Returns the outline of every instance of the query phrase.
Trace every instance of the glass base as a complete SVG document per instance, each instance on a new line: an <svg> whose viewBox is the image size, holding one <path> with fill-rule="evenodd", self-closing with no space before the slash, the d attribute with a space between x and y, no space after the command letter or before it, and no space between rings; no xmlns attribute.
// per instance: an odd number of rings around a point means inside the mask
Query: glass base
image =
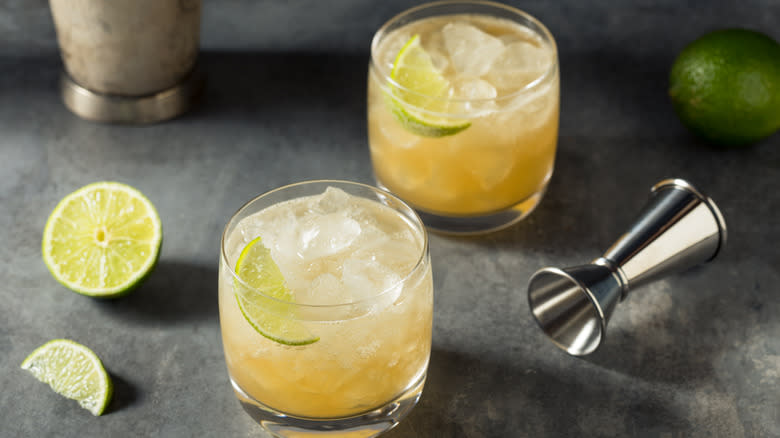
<svg viewBox="0 0 780 438"><path fill-rule="evenodd" d="M277 411L261 403L249 395L231 378L231 383L238 398L244 410L265 429L276 437L280 437L349 436L364 438L375 437L393 428L409 413L419 400L422 392L426 377L425 372L408 390L383 406L356 416L337 418L326 418L322 419L298 417Z"/></svg>
<svg viewBox="0 0 780 438"><path fill-rule="evenodd" d="M547 183L541 189L527 198L504 210L484 215L468 216L451 216L428 212L419 208L405 200L418 214L427 228L439 234L464 236L485 234L506 228L520 221L529 215L538 205L546 192ZM392 191L377 180L377 187L392 193Z"/></svg>

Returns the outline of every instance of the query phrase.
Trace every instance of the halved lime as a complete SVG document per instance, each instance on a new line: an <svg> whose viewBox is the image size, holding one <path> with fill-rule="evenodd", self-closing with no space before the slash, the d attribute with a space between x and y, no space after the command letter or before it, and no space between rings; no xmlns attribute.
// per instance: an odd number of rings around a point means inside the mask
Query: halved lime
<svg viewBox="0 0 780 438"><path fill-rule="evenodd" d="M469 121L453 120L436 116L430 113L446 114L449 106L445 98L450 86L449 82L435 67L430 56L421 45L419 35L415 34L406 43L399 52L395 60L390 76L392 80L403 88L392 86L389 102L391 111L397 120L409 131L420 136L431 137L441 137L457 134L472 125Z"/></svg>
<svg viewBox="0 0 780 438"><path fill-rule="evenodd" d="M237 283L235 293L238 305L247 322L259 333L267 338L279 343L287 345L305 345L317 342L320 338L310 333L308 329L295 319L295 307L292 294L288 287L280 270L270 254L270 250L261 243L261 236L248 243L242 251L236 264L236 274L247 286Z"/></svg>
<svg viewBox="0 0 780 438"><path fill-rule="evenodd" d="M79 402L82 407L90 411L93 415L98 416L104 412L111 399L113 391L112 382L101 361L89 348L68 339L56 339L46 343L32 352L21 364L21 368L27 370L40 381L49 384L52 389L59 394Z"/></svg>
<svg viewBox="0 0 780 438"><path fill-rule="evenodd" d="M127 293L140 283L153 268L158 258L162 240L162 225L157 212L151 202L139 191L127 185L115 182L99 182L82 187L61 200L49 217L44 230L42 244L43 259L53 276L66 287L78 293L94 297L116 297Z"/></svg>

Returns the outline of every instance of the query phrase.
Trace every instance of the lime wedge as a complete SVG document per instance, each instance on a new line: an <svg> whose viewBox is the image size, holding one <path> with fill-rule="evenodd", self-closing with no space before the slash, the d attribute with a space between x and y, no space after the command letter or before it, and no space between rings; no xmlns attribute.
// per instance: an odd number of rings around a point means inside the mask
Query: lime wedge
<svg viewBox="0 0 780 438"><path fill-rule="evenodd" d="M420 44L420 37L416 34L410 38L398 53L390 76L392 80L403 88L391 87L391 93L389 103L391 111L395 117L404 128L417 135L428 137L441 137L457 134L470 126L471 122L454 120L434 116L428 113L446 113L449 106L445 98L450 84L435 67L430 56Z"/></svg>
<svg viewBox="0 0 780 438"><path fill-rule="evenodd" d="M292 294L286 284L283 276L270 254L270 250L263 245L259 236L247 244L241 253L236 265L236 273L246 286L237 282L236 297L239 308L247 321L258 333L275 342L287 345L306 345L318 341L319 337L311 334L305 326L295 320L295 307Z"/></svg>
<svg viewBox="0 0 780 438"><path fill-rule="evenodd" d="M162 228L160 219L152 203L137 190L124 184L113 182L99 182L82 187L61 200L49 217L43 234L42 249L44 261L53 276L66 287L78 293L94 297L116 297L127 293L140 283L153 268L158 258L162 239Z"/></svg>
<svg viewBox="0 0 780 438"><path fill-rule="evenodd" d="M93 415L98 416L104 412L111 399L113 388L112 382L101 361L89 348L70 340L64 339L56 339L46 343L32 352L21 364L21 368L27 370L40 381L49 384L52 389L59 394L79 402L82 407L90 411Z"/></svg>

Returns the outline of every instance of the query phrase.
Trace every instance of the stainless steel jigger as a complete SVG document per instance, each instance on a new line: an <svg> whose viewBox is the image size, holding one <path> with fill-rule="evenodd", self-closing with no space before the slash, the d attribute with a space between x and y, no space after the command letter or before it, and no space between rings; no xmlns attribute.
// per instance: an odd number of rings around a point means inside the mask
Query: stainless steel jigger
<svg viewBox="0 0 780 438"><path fill-rule="evenodd" d="M651 197L632 226L599 258L588 264L563 269L548 267L538 271L529 279L528 294L530 309L539 325L555 344L572 355L582 356L594 352L604 339L607 323L618 302L624 300L630 290L658 279L673 272L678 272L713 259L726 242L726 224L713 200L702 194L686 181L679 179L669 179L660 182L652 188Z"/></svg>

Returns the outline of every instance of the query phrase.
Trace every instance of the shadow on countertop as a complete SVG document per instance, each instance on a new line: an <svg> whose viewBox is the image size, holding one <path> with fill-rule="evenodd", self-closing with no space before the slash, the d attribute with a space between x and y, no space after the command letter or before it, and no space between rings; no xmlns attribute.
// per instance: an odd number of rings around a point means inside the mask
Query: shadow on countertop
<svg viewBox="0 0 780 438"><path fill-rule="evenodd" d="M217 290L217 267L201 266L178 261L161 260L155 269L144 282L126 296L113 300L97 301L96 306L118 318L148 322L152 321L164 324L172 324L199 319L217 318L218 311Z"/></svg>
<svg viewBox="0 0 780 438"><path fill-rule="evenodd" d="M349 116L363 120L365 111L368 59L367 55L283 52L275 53L249 52L204 52L199 59L199 66L206 78L205 88L196 107L184 117L191 118L214 117L263 122L265 118L295 119L297 111L305 111L311 107L340 109L355 113Z"/></svg>
<svg viewBox="0 0 780 438"><path fill-rule="evenodd" d="M109 370L107 370L113 384L113 395L104 415L108 415L126 408L140 401L140 396L139 391L131 382Z"/></svg>
<svg viewBox="0 0 780 438"><path fill-rule="evenodd" d="M391 437L423 436L419 431L425 431L424 436L438 438L461 436L465 437L556 436L631 436L634 427L646 426L648 431L653 429L685 430L686 422L675 413L672 407L664 406L638 389L596 376L592 380L578 378L560 372L540 370L520 363L512 365L501 364L459 352L433 349L426 385L420 403L398 427L386 436ZM616 423L615 418L633 417L632 426ZM481 398L469 397L475 393L484 394Z"/></svg>

